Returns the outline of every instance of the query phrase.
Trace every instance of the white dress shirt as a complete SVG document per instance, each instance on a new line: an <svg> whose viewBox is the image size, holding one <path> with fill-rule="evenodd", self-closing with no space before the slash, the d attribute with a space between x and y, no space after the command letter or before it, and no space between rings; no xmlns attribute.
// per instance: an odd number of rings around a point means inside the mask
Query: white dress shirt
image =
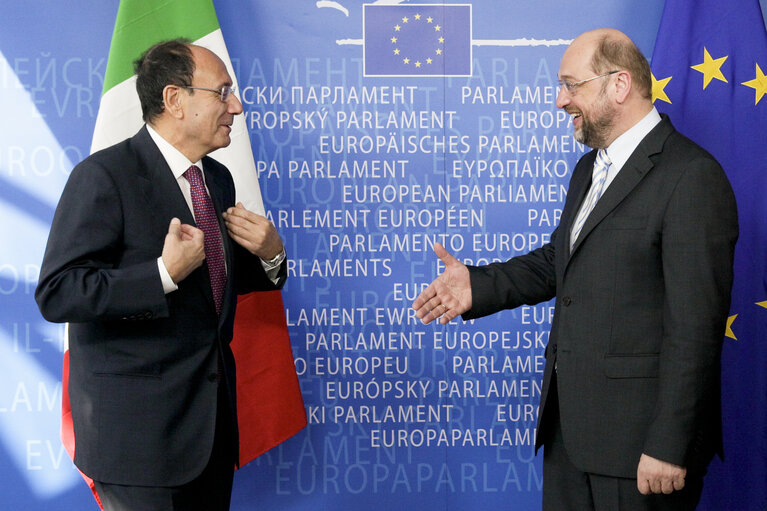
<svg viewBox="0 0 767 511"><path fill-rule="evenodd" d="M147 131L157 146L168 165L185 199L190 211L194 217L194 211L191 193L191 187L184 174L192 165L196 165L202 172L204 169L201 161L191 162L177 149L147 124ZM285 258L284 248L280 255L272 262L268 262L261 259L261 263L269 279L276 284L278 280L279 267ZM167 294L178 289L177 285L170 276L160 255L157 261L164 291ZM205 180L204 171L202 173L203 183Z"/></svg>
<svg viewBox="0 0 767 511"><path fill-rule="evenodd" d="M611 162L604 185L603 194L639 144L646 136L662 119L654 106L651 111L636 124L618 137L605 149Z"/></svg>
<svg viewBox="0 0 767 511"><path fill-rule="evenodd" d="M651 130L661 121L661 117L654 106L649 113L633 126L614 140L606 149L607 154L611 163L608 169L604 185L602 191L602 196L606 192L609 185L611 184L636 148ZM579 210L585 206L583 203L579 209L574 218L578 218ZM571 236L575 225L571 226Z"/></svg>

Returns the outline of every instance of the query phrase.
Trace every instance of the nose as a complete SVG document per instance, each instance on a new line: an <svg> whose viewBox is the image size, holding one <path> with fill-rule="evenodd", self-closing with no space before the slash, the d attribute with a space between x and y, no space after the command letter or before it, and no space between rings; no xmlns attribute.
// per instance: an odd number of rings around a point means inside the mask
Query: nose
<svg viewBox="0 0 767 511"><path fill-rule="evenodd" d="M560 88L556 100L556 104L557 108L563 108L570 103L570 96L564 86L560 86Z"/></svg>
<svg viewBox="0 0 767 511"><path fill-rule="evenodd" d="M237 115L243 112L242 104L236 94L230 94L227 100L227 112L233 115Z"/></svg>

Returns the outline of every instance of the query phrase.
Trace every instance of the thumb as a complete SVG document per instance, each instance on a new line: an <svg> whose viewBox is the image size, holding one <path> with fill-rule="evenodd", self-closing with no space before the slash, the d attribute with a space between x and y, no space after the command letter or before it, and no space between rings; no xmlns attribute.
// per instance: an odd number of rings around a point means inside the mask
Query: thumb
<svg viewBox="0 0 767 511"><path fill-rule="evenodd" d="M446 268L455 264L461 264L458 260L447 251L442 244L438 243L434 243L433 247L434 251L437 256L445 264Z"/></svg>
<svg viewBox="0 0 767 511"><path fill-rule="evenodd" d="M171 235L179 236L180 235L181 227L181 223L179 219L174 217L171 221L169 225L168 234L173 234Z"/></svg>

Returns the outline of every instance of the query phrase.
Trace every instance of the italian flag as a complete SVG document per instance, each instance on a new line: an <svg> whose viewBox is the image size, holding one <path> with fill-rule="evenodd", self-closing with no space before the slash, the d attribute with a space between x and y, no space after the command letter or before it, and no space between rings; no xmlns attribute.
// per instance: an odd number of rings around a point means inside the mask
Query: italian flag
<svg viewBox="0 0 767 511"><path fill-rule="evenodd" d="M240 439L240 467L295 434L306 425L306 417L295 370L281 294L275 291L253 293L239 298L232 348L237 362L237 386ZM103 92L92 141L91 152L110 146L134 135L143 125L139 99L135 89L134 60L153 44L164 40L183 37L211 50L223 60L232 79L237 82L211 0L167 0L160 2L141 0L120 0L105 76ZM232 128L230 145L209 155L228 167L235 182L237 197L250 211L265 214L249 137L243 116L236 116ZM68 352L65 352L63 369L62 440L70 457L74 457L75 443L68 392ZM87 476L83 476L93 490L93 483Z"/></svg>

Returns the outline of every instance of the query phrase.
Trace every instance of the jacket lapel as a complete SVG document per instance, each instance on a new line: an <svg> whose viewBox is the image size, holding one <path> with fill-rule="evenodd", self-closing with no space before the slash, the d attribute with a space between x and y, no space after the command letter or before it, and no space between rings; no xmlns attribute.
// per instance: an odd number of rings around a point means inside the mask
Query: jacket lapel
<svg viewBox="0 0 767 511"><path fill-rule="evenodd" d="M175 217L180 219L181 223L196 226L194 217L165 159L144 126L133 139L139 157L142 161L140 168L143 174L139 174L139 185L147 199L147 207L156 208L154 216L157 220L156 228L162 233L162 240L167 232L170 220ZM203 266L197 269L188 276L186 280L194 281L200 289L200 293L205 296L211 307L215 307L206 265L203 261Z"/></svg>
<svg viewBox="0 0 767 511"><path fill-rule="evenodd" d="M572 225L591 184L592 171L597 151L591 151L580 160L574 171L568 192L568 199L565 204L560 222L561 228L565 230L557 236L562 238L562 247L568 255L562 260L566 261L569 259L569 250Z"/></svg>
<svg viewBox="0 0 767 511"><path fill-rule="evenodd" d="M572 257L586 240L591 232L624 200L654 166L651 157L661 151L664 143L673 130L673 126L664 115L662 120L640 143L631 155L618 174L598 201L583 226L570 255ZM569 223L567 237L569 241L569 229L572 219Z"/></svg>
<svg viewBox="0 0 767 511"><path fill-rule="evenodd" d="M143 173L139 175L139 183L148 202L153 208L157 208L155 217L159 222L164 223L163 229L166 233L168 226L165 220L169 223L171 218L176 217L186 224L195 225L194 218L178 185L167 163L144 126L133 139L139 156L143 160L140 169Z"/></svg>

